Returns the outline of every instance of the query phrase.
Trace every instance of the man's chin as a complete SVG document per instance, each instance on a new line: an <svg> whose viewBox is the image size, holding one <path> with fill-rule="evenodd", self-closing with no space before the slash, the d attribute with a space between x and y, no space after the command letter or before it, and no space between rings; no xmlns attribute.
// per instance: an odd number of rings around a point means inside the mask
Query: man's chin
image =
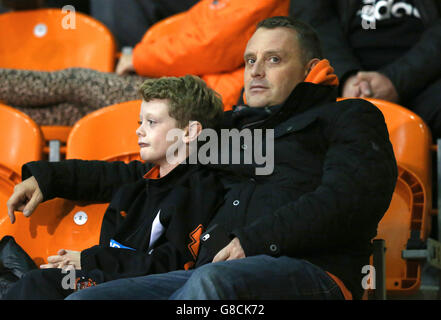
<svg viewBox="0 0 441 320"><path fill-rule="evenodd" d="M269 105L269 101L266 99L249 99L251 100L247 101L247 105L250 107L257 107L255 108L261 107L265 107Z"/></svg>

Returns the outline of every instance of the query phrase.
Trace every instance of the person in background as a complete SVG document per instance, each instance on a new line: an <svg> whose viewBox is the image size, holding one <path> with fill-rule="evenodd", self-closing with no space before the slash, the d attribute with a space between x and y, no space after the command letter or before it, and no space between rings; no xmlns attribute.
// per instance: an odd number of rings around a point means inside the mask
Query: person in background
<svg viewBox="0 0 441 320"><path fill-rule="evenodd" d="M420 116L429 125L434 140L441 137L441 0L420 1L414 0L392 0L388 1L368 0L347 1L343 0L330 1L324 0L313 1L296 0L291 2L291 15L308 23L315 28L323 45L324 54L330 60L340 80L339 92L342 97L355 97L378 98L403 105Z"/></svg>

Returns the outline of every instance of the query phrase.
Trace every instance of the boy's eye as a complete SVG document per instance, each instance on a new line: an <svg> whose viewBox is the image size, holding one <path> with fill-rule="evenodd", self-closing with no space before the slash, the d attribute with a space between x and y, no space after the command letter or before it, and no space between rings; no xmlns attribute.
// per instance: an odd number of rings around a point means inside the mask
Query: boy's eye
<svg viewBox="0 0 441 320"><path fill-rule="evenodd" d="M147 122L150 126L156 123L156 121L152 120L146 120ZM140 125L141 126L143 122L144 121L138 121L138 125Z"/></svg>

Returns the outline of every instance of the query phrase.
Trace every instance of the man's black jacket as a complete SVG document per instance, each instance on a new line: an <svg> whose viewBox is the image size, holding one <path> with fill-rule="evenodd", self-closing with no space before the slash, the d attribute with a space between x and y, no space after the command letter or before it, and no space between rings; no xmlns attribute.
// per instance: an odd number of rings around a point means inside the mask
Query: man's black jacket
<svg viewBox="0 0 441 320"><path fill-rule="evenodd" d="M221 176L226 189L225 201L210 224L221 223L233 236L237 236L247 256L262 254L277 256L284 255L308 260L340 278L356 298L360 298L363 291L361 284L363 266L368 265L371 252L371 239L376 236L378 223L388 208L395 186L397 175L397 166L382 113L369 102L354 98L336 103L336 91L331 87L301 82L293 91L288 99L277 111L264 121L248 127L252 131L261 128L274 128L274 171L268 176L256 175L256 164L225 164L211 165ZM145 173L145 169L135 162L131 164L95 162L90 166L76 160L57 163L34 162L26 166L36 173L45 200L55 196L65 197L72 188L79 190L76 199L89 200L107 200L113 191L122 184L136 180ZM196 266L209 262L212 258L202 245ZM225 116L229 126L235 126L234 113L229 111ZM251 147L242 145L232 155L239 153L241 157ZM95 188L100 197L91 199L90 195Z"/></svg>
<svg viewBox="0 0 441 320"><path fill-rule="evenodd" d="M378 71L386 75L394 84L401 99L405 100L415 96L425 87L441 76L441 0L419 0L414 2L420 13L425 29L419 41L407 52L398 59ZM317 32L323 47L324 55L331 63L342 84L351 72L363 69L357 58L353 53L348 41L348 35L351 17L355 14L359 1L347 0L316 0L312 1L306 0L291 1L290 15L311 25Z"/></svg>

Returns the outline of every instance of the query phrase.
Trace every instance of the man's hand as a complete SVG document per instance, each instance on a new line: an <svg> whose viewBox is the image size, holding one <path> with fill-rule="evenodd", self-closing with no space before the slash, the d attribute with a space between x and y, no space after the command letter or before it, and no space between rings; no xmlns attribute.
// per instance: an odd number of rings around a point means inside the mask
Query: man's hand
<svg viewBox="0 0 441 320"><path fill-rule="evenodd" d="M133 57L132 53L123 53L120 58L117 65L115 70L116 74L121 75L127 74L135 71L133 64Z"/></svg>
<svg viewBox="0 0 441 320"><path fill-rule="evenodd" d="M241 246L239 239L236 236L229 244L217 253L212 262L226 261L236 259L244 258L245 254Z"/></svg>
<svg viewBox="0 0 441 320"><path fill-rule="evenodd" d="M43 200L43 195L41 191L35 178L33 176L16 185L13 193L7 202L8 213L11 223L15 223L15 216L14 211L22 211L24 216L28 217L34 212L37 207Z"/></svg>
<svg viewBox="0 0 441 320"><path fill-rule="evenodd" d="M42 265L40 267L41 269L52 268L63 268L67 266L72 266L76 269L81 269L81 253L82 252L69 250L61 249L57 252L57 255L51 256L48 257L48 264Z"/></svg>
<svg viewBox="0 0 441 320"><path fill-rule="evenodd" d="M398 103L399 99L398 94L394 85L388 77L378 72L358 72L356 76L358 81L361 82L365 81L368 82L372 91L372 95L368 96L360 96L363 97L369 97L386 100L392 102Z"/></svg>
<svg viewBox="0 0 441 320"><path fill-rule="evenodd" d="M344 83L342 91L342 97L351 98L356 98L360 97L361 93L360 91L359 82L357 79L356 75L351 75L353 76L348 77Z"/></svg>

